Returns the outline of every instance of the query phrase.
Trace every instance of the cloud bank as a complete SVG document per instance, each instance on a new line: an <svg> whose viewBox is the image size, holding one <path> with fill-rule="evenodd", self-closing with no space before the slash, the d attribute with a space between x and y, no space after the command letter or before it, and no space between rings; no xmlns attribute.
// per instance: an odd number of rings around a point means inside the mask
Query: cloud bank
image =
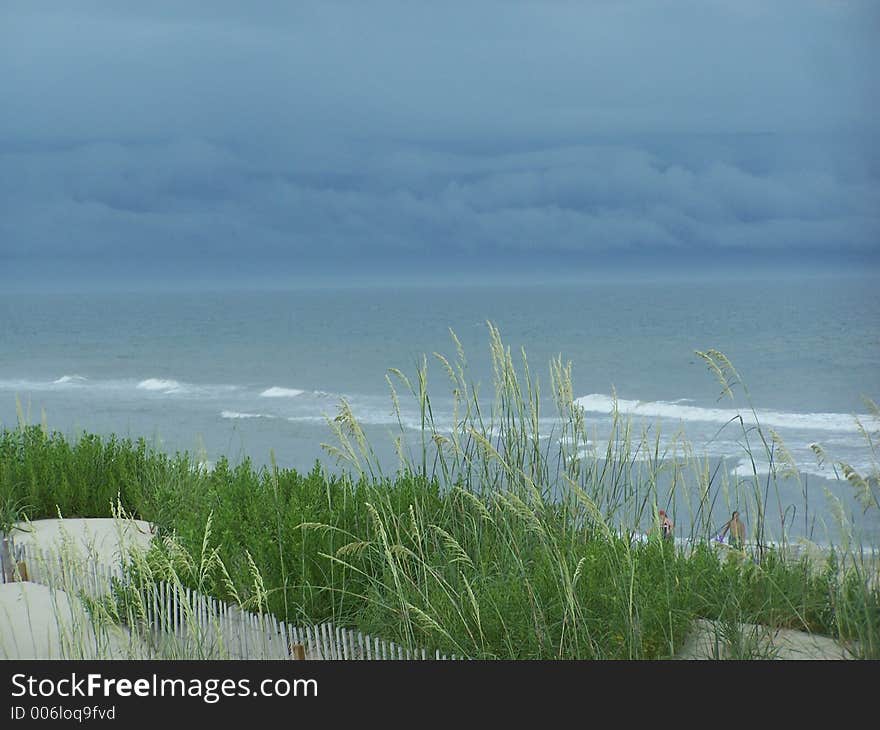
<svg viewBox="0 0 880 730"><path fill-rule="evenodd" d="M640 2L431 4L425 3L265 3L245 13L237 3L217 3L209 15L176 4L14 3L0 36L0 77L9 103L0 119L0 264L7 277L66 267L77 275L118 265L136 272L291 273L324 263L355 270L403 261L419 266L466 267L475 261L606 263L633 258L645 266L673 257L752 261L877 261L880 241L880 163L876 117L879 11L870 3L846 2L657 4Z"/></svg>

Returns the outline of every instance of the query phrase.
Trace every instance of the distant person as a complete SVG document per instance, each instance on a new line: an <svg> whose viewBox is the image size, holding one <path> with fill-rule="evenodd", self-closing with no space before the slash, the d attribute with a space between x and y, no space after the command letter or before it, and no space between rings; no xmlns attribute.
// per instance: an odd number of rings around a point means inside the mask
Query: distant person
<svg viewBox="0 0 880 730"><path fill-rule="evenodd" d="M672 541L673 537L673 524L665 511L661 509L657 512L660 519L660 533L663 539Z"/></svg>
<svg viewBox="0 0 880 730"><path fill-rule="evenodd" d="M723 527L718 539L723 541L729 531L729 544L738 549L742 549L745 543L746 529L744 524L739 518L739 511L734 511L731 518Z"/></svg>

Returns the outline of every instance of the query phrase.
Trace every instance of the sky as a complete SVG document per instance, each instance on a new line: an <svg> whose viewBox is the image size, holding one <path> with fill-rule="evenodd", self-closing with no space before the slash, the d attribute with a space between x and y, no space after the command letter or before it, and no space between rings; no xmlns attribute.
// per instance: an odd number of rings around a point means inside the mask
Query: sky
<svg viewBox="0 0 880 730"><path fill-rule="evenodd" d="M880 76L880 3L853 0L615 1L315 2L60 2L0 0L0 284L9 288L51 285L268 284L374 277L600 275L604 272L880 270Z"/></svg>

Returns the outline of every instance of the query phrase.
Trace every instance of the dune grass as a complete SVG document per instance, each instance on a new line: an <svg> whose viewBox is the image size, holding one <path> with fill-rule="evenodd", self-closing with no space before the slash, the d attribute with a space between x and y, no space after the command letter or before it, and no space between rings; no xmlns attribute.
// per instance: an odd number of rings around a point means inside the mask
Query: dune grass
<svg viewBox="0 0 880 730"><path fill-rule="evenodd" d="M598 449L574 400L570 365L559 358L550 364L550 392L558 419L551 435L541 431L546 403L523 352L518 365L496 328L489 327L494 378L489 404L468 377L466 357L453 333L455 357L434 356L454 398L454 429L445 431L435 424L429 390L427 357L412 378L395 369L387 373L392 406L400 415L400 397L414 398L422 420L415 437L402 426L395 442L400 464L392 474L380 463L358 421L344 400L329 424L335 441L325 449L337 463L333 471L317 463L310 473L221 459L208 473L188 454L167 455L139 442L85 434L72 440L41 427L23 425L0 432L0 500L5 520L51 516L111 516L116 504L136 518L152 521L169 540L158 542L150 566L204 593L268 611L291 623L333 620L414 647L428 646L474 658L576 658L649 659L675 656L695 619L800 629L841 639L859 656L880 657L880 599L874 559L850 529L848 541L816 557L789 552L785 529L786 506L778 500L777 479L792 472L779 436L738 419L748 457L761 455L773 465L770 475L729 483L682 439L672 452L663 449L658 435L639 434L614 408L609 442ZM756 517L750 550L722 552L714 545L711 506L720 498L735 505L748 504ZM686 549L658 537L658 509L672 505L691 519L676 526L677 535L690 538ZM730 398L740 378L722 353L699 353ZM876 508L877 478L838 465L869 509ZM730 630L737 657L751 645ZM640 525L650 528L648 540L633 539Z"/></svg>

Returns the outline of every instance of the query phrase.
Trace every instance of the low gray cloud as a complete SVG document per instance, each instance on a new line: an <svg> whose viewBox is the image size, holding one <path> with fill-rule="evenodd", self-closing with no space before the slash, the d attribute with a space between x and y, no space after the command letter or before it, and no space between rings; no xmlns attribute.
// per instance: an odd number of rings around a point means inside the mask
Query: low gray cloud
<svg viewBox="0 0 880 730"><path fill-rule="evenodd" d="M588 262L633 252L646 256L717 251L761 257L768 252L834 256L844 252L876 259L880 242L880 162L874 118L880 83L869 70L877 60L877 6L858 2L740 3L576 3L266 3L245 14L238 3L217 3L209 15L171 3L13 3L0 36L4 113L0 118L0 263L119 260L200 262L207 269L233 271L237 260L294 270L300 261L335 260L356 268L360 261L412 256L426 261L575 255Z"/></svg>
<svg viewBox="0 0 880 730"><path fill-rule="evenodd" d="M201 139L142 145L96 143L50 152L3 153L0 189L8 207L0 226L7 251L24 256L30 252L108 255L121 250L140 255L178 253L233 255L242 250L271 256L322 253L421 251L429 253L472 251L501 254L510 250L605 252L623 247L727 246L753 248L817 247L876 248L880 231L880 187L875 180L846 180L826 170L782 169L760 174L716 159L691 168L636 147L584 146L511 154L392 156L385 164L366 155L347 179L343 168L297 174L295 166L258 164L250 157Z"/></svg>

